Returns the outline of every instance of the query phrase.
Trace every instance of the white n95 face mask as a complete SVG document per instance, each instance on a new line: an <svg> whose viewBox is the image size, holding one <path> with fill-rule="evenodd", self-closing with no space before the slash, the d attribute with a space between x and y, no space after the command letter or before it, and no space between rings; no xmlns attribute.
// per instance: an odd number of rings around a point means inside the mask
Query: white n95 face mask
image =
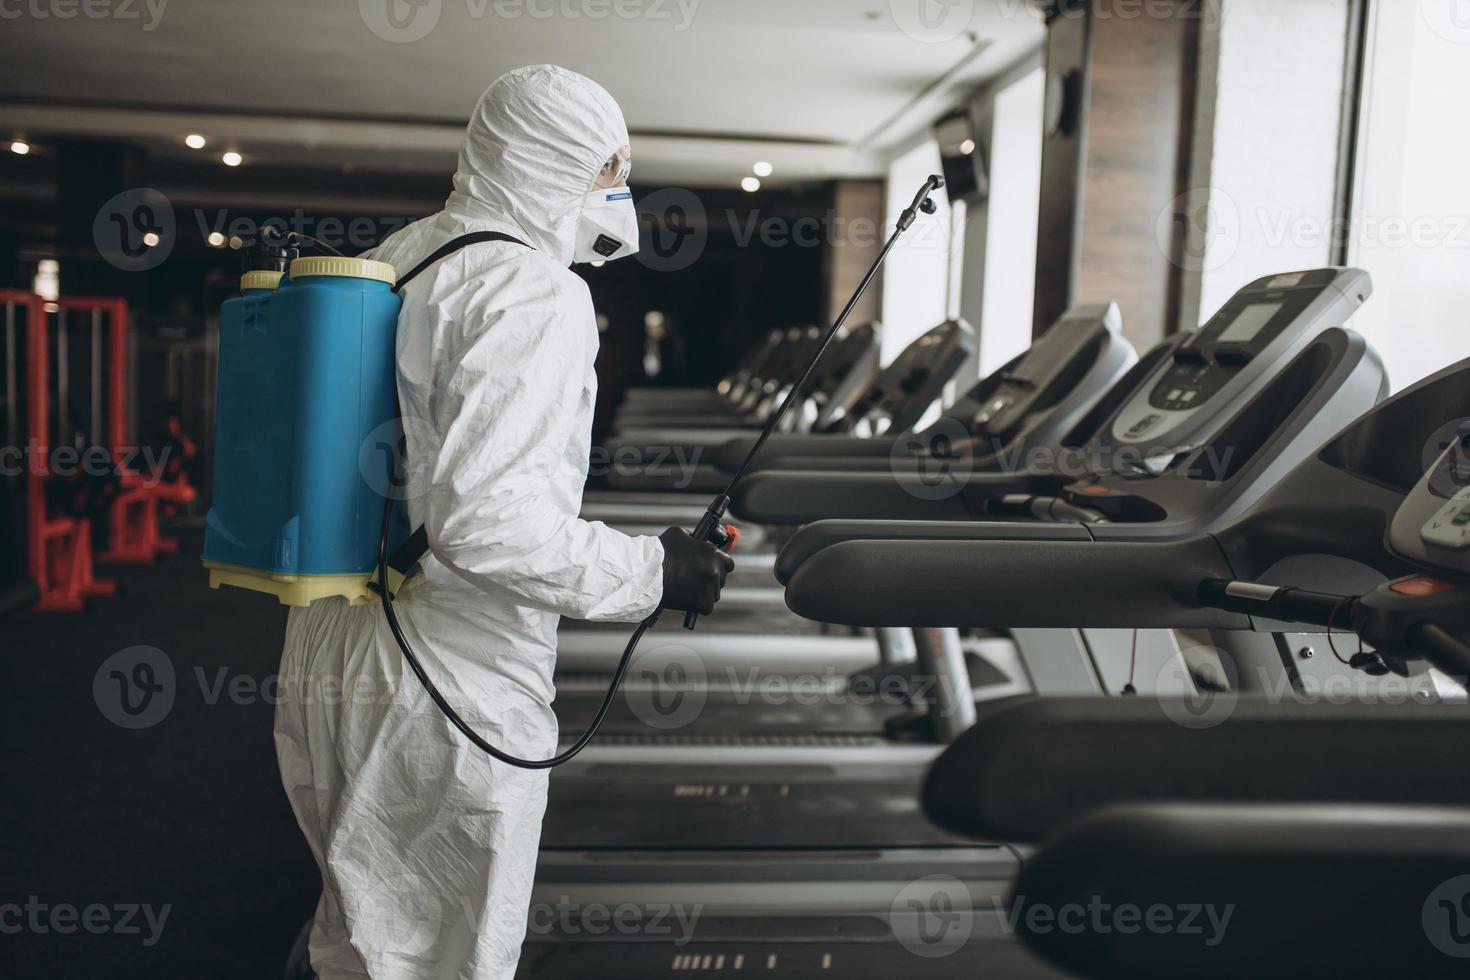
<svg viewBox="0 0 1470 980"><path fill-rule="evenodd" d="M630 189L624 186L613 188L595 188L587 196L577 228L573 260L580 263L613 260L633 254L638 250L638 220Z"/></svg>

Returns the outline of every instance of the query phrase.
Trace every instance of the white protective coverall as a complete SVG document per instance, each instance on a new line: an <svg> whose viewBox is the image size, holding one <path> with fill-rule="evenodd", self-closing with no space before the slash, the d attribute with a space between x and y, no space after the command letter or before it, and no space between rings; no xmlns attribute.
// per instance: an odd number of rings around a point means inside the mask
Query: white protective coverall
<svg viewBox="0 0 1470 980"><path fill-rule="evenodd" d="M370 255L405 272L441 244L468 231L503 231L534 247L493 242L471 245L433 265L405 288L397 335L398 385L408 439L407 505L412 525L425 524L432 550L394 604L411 644L453 707L490 742L522 758L546 758L558 747L552 681L559 617L632 622L651 614L661 599L663 548L655 537L632 537L578 518L588 459L598 337L588 288L568 267L582 204L602 164L629 140L620 108L602 86L557 66L534 66L503 75L484 93L467 128L445 209L394 234ZM465 740L436 709L407 666L378 607L332 599L290 612L274 735L285 790L322 873L323 890L310 938L311 962L322 978L511 978L524 937L549 775L493 762Z"/></svg>

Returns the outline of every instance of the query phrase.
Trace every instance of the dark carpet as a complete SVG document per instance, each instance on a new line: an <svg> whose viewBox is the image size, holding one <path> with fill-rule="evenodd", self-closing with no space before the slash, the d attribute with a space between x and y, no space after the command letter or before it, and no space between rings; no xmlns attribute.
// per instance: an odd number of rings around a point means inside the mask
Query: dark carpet
<svg viewBox="0 0 1470 980"><path fill-rule="evenodd" d="M98 600L83 614L18 613L0 621L0 677L4 693L0 809L0 975L8 977L278 978L292 940L314 905L320 881L278 781L271 732L276 675L286 610L267 597L237 590L211 591L198 560L198 538L190 536L181 554L149 566L101 567L98 574L119 580L123 596ZM140 684L157 689L148 701Z"/></svg>

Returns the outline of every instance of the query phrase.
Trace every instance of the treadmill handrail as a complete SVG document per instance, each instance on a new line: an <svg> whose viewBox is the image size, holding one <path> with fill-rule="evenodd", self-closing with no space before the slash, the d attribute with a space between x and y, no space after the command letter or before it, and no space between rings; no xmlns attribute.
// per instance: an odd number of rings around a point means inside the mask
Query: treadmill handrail
<svg viewBox="0 0 1470 980"><path fill-rule="evenodd" d="M1230 567L1217 542L1209 536L1151 542L1058 540L1052 524L1018 525L1036 530L1034 535L1018 539L1015 524L976 524L974 538L960 541L886 540L849 540L821 549L797 568L786 588L786 605L799 615L813 620L853 626L1031 628L1160 628L1251 629L1250 618L1242 614L1202 607L1197 600L1198 583Z"/></svg>

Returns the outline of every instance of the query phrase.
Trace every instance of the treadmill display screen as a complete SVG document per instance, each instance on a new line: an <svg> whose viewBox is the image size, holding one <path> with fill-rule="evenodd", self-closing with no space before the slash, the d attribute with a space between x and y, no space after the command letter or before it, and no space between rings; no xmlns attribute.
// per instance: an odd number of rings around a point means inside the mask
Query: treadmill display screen
<svg viewBox="0 0 1470 980"><path fill-rule="evenodd" d="M1246 344L1253 340L1274 318L1283 307L1283 303L1255 303L1245 307L1235 319L1216 339L1217 343L1226 344Z"/></svg>

